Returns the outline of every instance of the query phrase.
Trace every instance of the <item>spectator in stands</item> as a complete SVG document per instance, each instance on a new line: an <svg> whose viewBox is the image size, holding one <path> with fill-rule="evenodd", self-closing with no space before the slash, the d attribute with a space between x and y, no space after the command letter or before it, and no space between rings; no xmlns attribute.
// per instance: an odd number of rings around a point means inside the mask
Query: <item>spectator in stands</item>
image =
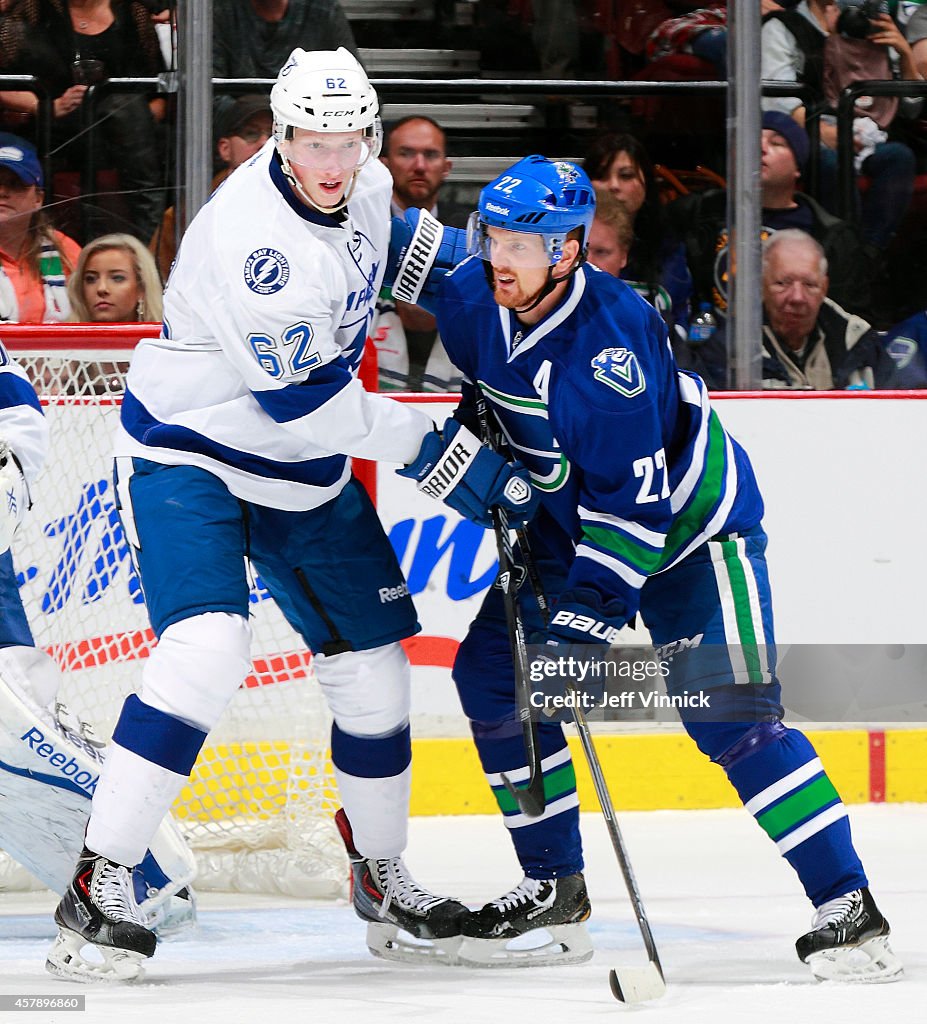
<svg viewBox="0 0 927 1024"><path fill-rule="evenodd" d="M718 78L725 78L727 69L727 0L717 0L699 5L683 5L694 9L675 18L668 18L651 33L646 45L646 57L651 62L674 54L689 54L713 64ZM765 14L766 0L762 0Z"/></svg>
<svg viewBox="0 0 927 1024"><path fill-rule="evenodd" d="M133 235L114 233L97 238L83 248L67 286L72 321L109 323L126 322L160 322L162 317L162 289L156 265L150 252Z"/></svg>
<svg viewBox="0 0 927 1024"><path fill-rule="evenodd" d="M216 155L222 166L212 180L211 191L215 190L230 173L256 153L272 135L272 115L267 96L255 94L240 97L225 109L218 119L215 128L216 140ZM149 248L155 255L162 279L166 280L176 254L175 226L176 222L176 212L173 206L166 210L163 218L149 244Z"/></svg>
<svg viewBox="0 0 927 1024"><path fill-rule="evenodd" d="M66 279L77 262L80 248L76 242L52 228L42 209L44 194L43 173L35 148L25 140L9 133L0 133L0 322L58 322L66 320L70 312L66 290Z"/></svg>
<svg viewBox="0 0 927 1024"><path fill-rule="evenodd" d="M763 238L781 229L796 228L807 232L822 245L830 267L830 297L844 308L865 317L870 307L872 265L854 228L831 214L809 196L796 190L811 147L806 132L789 116L775 110L763 113L761 140L761 193ZM727 307L727 191L718 189L683 197L670 204L668 213L678 235L684 240L687 260L693 276L693 306L710 302L722 337Z"/></svg>
<svg viewBox="0 0 927 1024"><path fill-rule="evenodd" d="M884 339L883 344L888 354L895 364L893 387L902 389L927 388L927 312L920 311L889 330Z"/></svg>
<svg viewBox="0 0 927 1024"><path fill-rule="evenodd" d="M379 299L370 335L377 349L380 384L382 390L400 389L411 391L456 391L460 389L461 375L449 360L439 337L434 317L419 306L392 299ZM456 227L465 227L470 209L439 201L439 194L452 168L452 161L446 156L446 134L438 123L426 116L412 115L395 122L386 134L381 159L393 177L392 214L400 217L409 208L425 209L445 224Z"/></svg>
<svg viewBox="0 0 927 1024"><path fill-rule="evenodd" d="M884 387L892 382L894 367L878 336L863 319L848 313L828 297L827 260L821 245L803 231L787 229L768 237L763 248L763 377L764 387L821 390Z"/></svg>
<svg viewBox="0 0 927 1024"><path fill-rule="evenodd" d="M676 55L690 55L712 64L717 78L724 79L727 75L727 0L716 0L712 2L690 3L683 0L668 0L667 15L647 37L644 49L648 61L653 62ZM761 15L766 15L793 5L798 0L783 0L782 4L772 0L759 0Z"/></svg>
<svg viewBox="0 0 927 1024"><path fill-rule="evenodd" d="M595 138L587 153L583 166L593 184L605 188L624 204L633 219L635 240L621 278L636 282L641 293L655 306L668 303L670 316L676 331L684 337L688 328L692 280L686 261L684 248L671 231L659 198L654 166L642 144L633 135L608 133Z"/></svg>
<svg viewBox="0 0 927 1024"><path fill-rule="evenodd" d="M921 4L912 11L908 11L908 17L903 26L906 39L911 46L916 66L922 77L927 78L927 4ZM899 15L899 23L903 19ZM906 7L911 5L901 5Z"/></svg>
<svg viewBox="0 0 927 1024"><path fill-rule="evenodd" d="M161 322L163 309L161 283L153 256L138 239L128 234L116 233L99 237L83 248L74 271L67 284L71 308L70 320L76 322L110 323ZM59 367L48 364L43 370L43 388L46 393L122 393L130 361L126 359L112 362L65 364Z"/></svg>
<svg viewBox="0 0 927 1024"><path fill-rule="evenodd" d="M163 68L159 42L147 8L135 0L20 0L0 25L0 52L4 73L34 74L56 99L52 141L57 165L79 168L84 160L86 140L78 112L88 85L113 77L156 77ZM108 155L118 170L132 219L131 231L146 240L151 237L165 206L161 177L162 158L156 122L163 119L166 107L164 99L136 94L107 93L95 106L97 138L104 143ZM4 101L32 117L39 103L32 93L5 93Z"/></svg>
<svg viewBox="0 0 927 1024"><path fill-rule="evenodd" d="M603 187L595 186L596 200L595 215L589 234L587 261L592 265L616 277L621 277L621 273L627 263L634 238L633 229L633 218L625 204Z"/></svg>
<svg viewBox="0 0 927 1024"><path fill-rule="evenodd" d="M795 9L767 16L762 31L762 78L766 80L800 83L812 90L817 105L832 111L820 118L822 199L832 210L837 194L837 131L833 113L840 90L853 81L893 77L890 59L894 53L898 73L903 80L920 80L911 46L889 14L874 15L871 34L865 39L844 38L836 29L841 7L851 6L859 0L803 0ZM854 123L855 169L870 178L871 184L862 201L861 236L875 252L883 252L893 238L910 203L915 171L914 153L902 142L888 141L886 133L900 104L895 97L860 98ZM797 97L764 98L764 109L785 112L803 127L807 116L804 104Z"/></svg>
<svg viewBox="0 0 927 1024"><path fill-rule="evenodd" d="M294 48L335 50L342 45L358 57L358 52L351 28L338 0L225 0L213 6L213 78L275 78Z"/></svg>

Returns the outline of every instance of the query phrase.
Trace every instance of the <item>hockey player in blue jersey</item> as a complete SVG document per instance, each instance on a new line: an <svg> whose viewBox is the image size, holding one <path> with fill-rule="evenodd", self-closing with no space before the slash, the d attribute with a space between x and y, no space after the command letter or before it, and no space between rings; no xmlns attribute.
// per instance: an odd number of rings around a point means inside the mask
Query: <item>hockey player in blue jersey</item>
<svg viewBox="0 0 927 1024"><path fill-rule="evenodd" d="M451 949L465 907L419 887L400 858L406 844L410 779L410 668L400 642L420 629L399 565L371 503L351 472L349 456L411 464L437 433L426 415L363 389L356 375L386 264L391 180L378 155L377 97L358 62L343 48L335 52L294 50L271 91L275 137L224 182L197 215L183 239L166 288L162 336L139 344L129 370L116 452L115 487L123 526L139 567L149 617L159 642L143 670L140 690L126 699L94 800L83 851L72 883L55 912L60 932L47 960L51 972L77 980L138 978L156 938L140 921L126 879L190 773L201 744L250 669L246 557L314 655L315 674L333 713L332 760L344 811L338 818L353 863L355 909L368 923L368 945L382 957L403 956L398 928L423 939L408 956ZM502 500L514 472L501 456L463 440L446 501L470 513ZM520 502L531 489L517 479ZM82 955L86 945L96 946L96 958Z"/></svg>
<svg viewBox="0 0 927 1024"><path fill-rule="evenodd" d="M812 930L798 939L797 952L818 977L888 981L902 972L887 943L888 924L876 907L852 842L847 813L807 737L782 725L760 495L747 454L713 413L702 380L676 367L660 315L624 283L583 264L594 207L594 192L582 169L533 155L520 161L484 189L470 226L470 257L445 276L432 272L418 301L434 308L449 355L467 381L456 417L474 427L474 388L481 388L515 456L527 465L542 505L527 532L554 610L545 638L551 653L572 644L606 643L639 612L657 648L698 637L703 650L715 649L710 677L669 675L668 689L712 687L712 719L687 716L684 727L703 753L724 769L740 797L797 873L815 909ZM501 591L491 589L458 652L453 674L488 781L496 794L525 876L515 888L466 918L460 958L471 963L567 962L592 956L583 924L591 910L585 887L574 771L560 724L538 723L547 807L537 819L524 815L501 783L502 773L515 783L528 777ZM551 942L528 953L507 943L536 928L547 928ZM538 608L524 586L520 597L529 630L544 630Z"/></svg>

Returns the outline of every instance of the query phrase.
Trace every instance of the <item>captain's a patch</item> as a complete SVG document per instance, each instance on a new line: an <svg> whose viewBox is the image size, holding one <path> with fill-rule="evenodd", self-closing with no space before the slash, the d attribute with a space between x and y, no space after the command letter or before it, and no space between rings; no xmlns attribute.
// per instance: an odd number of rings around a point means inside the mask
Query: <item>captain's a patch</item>
<svg viewBox="0 0 927 1024"><path fill-rule="evenodd" d="M590 361L594 371L594 378L628 398L632 398L646 391L646 382L637 357L632 351L623 348L606 348Z"/></svg>

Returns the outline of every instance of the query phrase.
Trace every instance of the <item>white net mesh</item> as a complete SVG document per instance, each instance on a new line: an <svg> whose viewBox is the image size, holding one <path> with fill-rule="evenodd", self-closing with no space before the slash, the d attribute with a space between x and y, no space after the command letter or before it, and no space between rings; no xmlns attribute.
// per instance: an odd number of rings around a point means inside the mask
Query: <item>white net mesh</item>
<svg viewBox="0 0 927 1024"><path fill-rule="evenodd" d="M14 562L22 579L21 592L37 646L47 648L63 671L59 699L102 738L109 739L125 695L139 685L140 659L147 656L153 643L139 584L128 555L113 497L111 478L111 453L127 356L114 350L37 352L9 346L38 389L51 430L50 457L35 489L33 509L13 543ZM324 897L344 895L347 885L346 857L332 819L338 803L327 751L330 721L304 645L255 578L252 587L253 671L206 742L174 813L198 859L197 887Z"/></svg>

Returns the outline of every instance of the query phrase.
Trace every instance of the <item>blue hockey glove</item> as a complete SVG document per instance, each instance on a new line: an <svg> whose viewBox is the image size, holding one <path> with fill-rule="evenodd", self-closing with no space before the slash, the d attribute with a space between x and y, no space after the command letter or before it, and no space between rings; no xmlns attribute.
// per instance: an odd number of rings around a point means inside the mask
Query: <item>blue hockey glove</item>
<svg viewBox="0 0 927 1024"><path fill-rule="evenodd" d="M393 298L420 305L434 314L432 303L442 278L467 256L466 234L464 230L446 227L424 210L417 208L408 208L402 217L392 217L390 243L384 285L392 290Z"/></svg>
<svg viewBox="0 0 927 1024"><path fill-rule="evenodd" d="M618 642L618 634L629 618L625 611L623 602L616 600L603 602L597 592L582 588L563 593L551 618L546 636L546 644L553 646L579 644L603 644L610 645Z"/></svg>
<svg viewBox="0 0 927 1024"><path fill-rule="evenodd" d="M537 509L539 496L532 485L528 471L518 462L510 463L480 442L478 438L452 417L446 422L442 433L436 430L426 435L418 456L411 464L397 471L402 476L417 480L419 490L446 503L468 519L485 528L492 528L491 508L500 506L506 510L510 527L518 529L527 524Z"/></svg>

